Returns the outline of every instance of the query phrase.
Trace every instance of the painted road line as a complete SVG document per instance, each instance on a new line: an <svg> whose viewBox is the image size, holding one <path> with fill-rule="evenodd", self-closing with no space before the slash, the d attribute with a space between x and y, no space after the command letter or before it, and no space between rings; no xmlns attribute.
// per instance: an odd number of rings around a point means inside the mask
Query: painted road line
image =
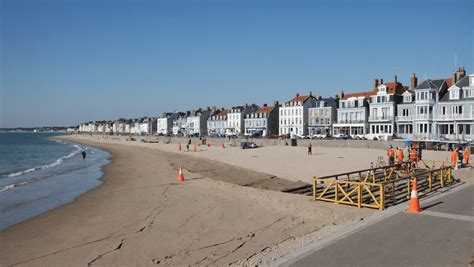
<svg viewBox="0 0 474 267"><path fill-rule="evenodd" d="M438 217L452 219L465 221L474 222L474 217L472 216L459 215L447 213L433 211L429 211L427 210L417 214L422 215L424 215Z"/></svg>

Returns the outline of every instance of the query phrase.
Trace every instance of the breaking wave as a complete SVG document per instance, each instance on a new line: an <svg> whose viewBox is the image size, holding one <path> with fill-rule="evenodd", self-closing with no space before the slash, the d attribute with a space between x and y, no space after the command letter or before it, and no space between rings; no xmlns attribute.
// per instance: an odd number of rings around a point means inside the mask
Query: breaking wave
<svg viewBox="0 0 474 267"><path fill-rule="evenodd" d="M54 167L61 165L64 161L65 160L70 158L79 153L83 150L79 145L74 145L72 146L76 148L76 150L67 155L60 158L51 163L40 166L34 167L35 168L30 168L20 171L3 175L2 177L6 177L9 178L18 176L35 171L40 170L42 170ZM9 190L4 188L0 190L0 192L7 190ZM10 184L6 187L11 186ZM14 186L10 188L8 189L10 189L14 187Z"/></svg>

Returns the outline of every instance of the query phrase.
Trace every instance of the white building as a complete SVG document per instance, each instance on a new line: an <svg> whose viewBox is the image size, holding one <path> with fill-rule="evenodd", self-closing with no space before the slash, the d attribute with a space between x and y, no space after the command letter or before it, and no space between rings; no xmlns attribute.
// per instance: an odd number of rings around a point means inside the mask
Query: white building
<svg viewBox="0 0 474 267"><path fill-rule="evenodd" d="M244 121L245 127L245 135L254 136L260 136L265 137L267 136L278 135L279 108L280 106L278 102L276 101L273 106L268 106L265 104L260 108L254 112L247 114Z"/></svg>
<svg viewBox="0 0 474 267"><path fill-rule="evenodd" d="M166 112L161 116L163 117L157 118L157 133L163 135L167 135L172 133L173 121L174 117L177 117L177 113Z"/></svg>
<svg viewBox="0 0 474 267"><path fill-rule="evenodd" d="M218 110L214 111L212 115L208 118L207 125L208 135L217 135L215 134L223 135L226 133L227 125L227 120L228 110Z"/></svg>
<svg viewBox="0 0 474 267"><path fill-rule="evenodd" d="M254 104L250 105L247 105L247 104L244 106L240 106L232 107L229 111L227 115L227 125L226 134L229 135L239 135L243 133L244 131L244 119L246 115L257 110L259 108L255 105Z"/></svg>
<svg viewBox="0 0 474 267"><path fill-rule="evenodd" d="M465 77L464 68L462 68L462 74L454 78L457 82L448 88L448 92L443 96L435 107L436 110L434 119L436 130L440 140L461 141L468 141L472 142L474 139L474 74L471 74Z"/></svg>
<svg viewBox="0 0 474 267"><path fill-rule="evenodd" d="M413 124L415 111L414 104L415 97L414 94L414 90L418 85L418 79L414 73L410 80L410 86L409 90L406 90L402 95L402 101L396 105L397 111L395 119L396 127L396 135L401 138L409 139L413 138Z"/></svg>
<svg viewBox="0 0 474 267"><path fill-rule="evenodd" d="M333 124L333 135L343 134L348 135L352 137L361 137L366 135L368 131L368 101L375 92L373 91L367 91L365 92L361 92L346 94L342 93L341 98L339 102L339 106L337 110L337 123Z"/></svg>
<svg viewBox="0 0 474 267"><path fill-rule="evenodd" d="M181 136L185 134L186 132L187 116L191 113L189 112L186 113L182 112L178 112L172 123L173 123L172 131L174 136Z"/></svg>
<svg viewBox="0 0 474 267"><path fill-rule="evenodd" d="M280 109L279 118L280 122L279 127L279 135L287 134L291 136L302 136L308 134L308 109L315 106L316 99L310 91L310 94L306 96L301 96L298 94L292 99L286 102Z"/></svg>
<svg viewBox="0 0 474 267"><path fill-rule="evenodd" d="M205 110L199 109L198 110L192 111L186 119L186 131L185 131L187 135L195 135L193 134L202 135L207 134L207 121L209 117L210 111L209 109Z"/></svg>
<svg viewBox="0 0 474 267"><path fill-rule="evenodd" d="M326 98L316 97L315 107L308 108L308 133L311 135L328 135L332 134L332 125L336 122L337 116L337 106L340 98Z"/></svg>
<svg viewBox="0 0 474 267"><path fill-rule="evenodd" d="M401 83L397 81L397 76L395 76L393 82L379 84L377 79L375 83L376 91L371 97L371 100L369 106L369 134L366 136L370 139L374 138L388 140L386 139L394 136L396 132L395 123L395 119L397 112L397 104L402 102L403 94L407 90Z"/></svg>

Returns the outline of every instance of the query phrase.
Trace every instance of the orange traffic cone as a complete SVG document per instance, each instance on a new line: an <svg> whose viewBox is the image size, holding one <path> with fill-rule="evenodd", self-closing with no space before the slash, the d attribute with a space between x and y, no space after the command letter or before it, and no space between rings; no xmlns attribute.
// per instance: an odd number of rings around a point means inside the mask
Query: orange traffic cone
<svg viewBox="0 0 474 267"><path fill-rule="evenodd" d="M179 170L178 181L185 181L185 179L182 168L181 166Z"/></svg>
<svg viewBox="0 0 474 267"><path fill-rule="evenodd" d="M181 145L179 142L178 146L178 150L182 150Z"/></svg>
<svg viewBox="0 0 474 267"><path fill-rule="evenodd" d="M197 152L197 148L195 144L193 147L193 152Z"/></svg>
<svg viewBox="0 0 474 267"><path fill-rule="evenodd" d="M409 206L409 208L404 211L418 213L422 211L418 197L417 188L417 181L415 176L413 182Z"/></svg>
<svg viewBox="0 0 474 267"><path fill-rule="evenodd" d="M222 148L225 148L225 146L223 142L221 145Z"/></svg>

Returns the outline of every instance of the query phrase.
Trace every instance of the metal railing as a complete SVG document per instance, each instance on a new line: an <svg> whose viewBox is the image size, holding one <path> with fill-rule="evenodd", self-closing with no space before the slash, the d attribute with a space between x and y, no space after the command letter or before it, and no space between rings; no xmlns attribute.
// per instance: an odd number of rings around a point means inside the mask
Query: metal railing
<svg viewBox="0 0 474 267"><path fill-rule="evenodd" d="M369 120L372 121L391 121L393 120L393 116L369 116Z"/></svg>
<svg viewBox="0 0 474 267"><path fill-rule="evenodd" d="M409 198L410 194L412 180L416 177L418 184L418 189L422 195L438 188L443 187L453 182L451 166L445 166L446 162L431 162L425 161L426 169L418 169L410 162L404 162L399 164L357 171L322 177L314 177L312 185L312 197L314 201L324 201L355 206L359 208L364 207L373 208L381 210L385 209L389 205L394 205Z"/></svg>

